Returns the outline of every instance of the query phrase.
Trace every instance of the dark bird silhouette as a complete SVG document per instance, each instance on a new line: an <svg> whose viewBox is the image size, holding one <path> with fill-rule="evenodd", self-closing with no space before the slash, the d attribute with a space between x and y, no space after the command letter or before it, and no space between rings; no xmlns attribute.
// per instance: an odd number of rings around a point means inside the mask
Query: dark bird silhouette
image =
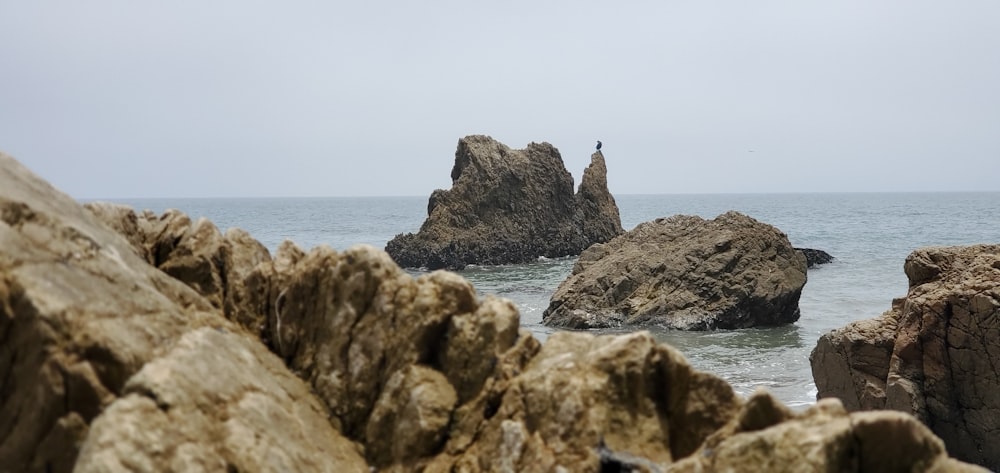
<svg viewBox="0 0 1000 473"><path fill-rule="evenodd" d="M597 143L596 148L598 151L601 150L602 145L601 141L598 140Z"/></svg>

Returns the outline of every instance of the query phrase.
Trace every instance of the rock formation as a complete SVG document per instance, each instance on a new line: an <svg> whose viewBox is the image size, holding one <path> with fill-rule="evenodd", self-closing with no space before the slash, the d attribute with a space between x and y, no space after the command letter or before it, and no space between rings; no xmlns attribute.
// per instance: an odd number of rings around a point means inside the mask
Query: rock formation
<svg viewBox="0 0 1000 473"><path fill-rule="evenodd" d="M479 298L468 281L452 273L436 272L413 279L383 252L363 245L340 252L321 246L307 253L286 242L272 259L261 257L259 248L232 230L225 233L171 211L160 217L110 205L79 206L5 155L0 156L0 472L308 471L355 472L463 471L594 472L627 467L641 471L695 471L704 466L747 470L763 465L793 472L816 465L897 467L912 471L961 471L969 466L949 460L937 440L906 415L876 414L793 416L766 394L744 403L722 379L692 369L680 353L642 332L617 337L558 332L543 345L519 327L519 316L511 302L491 297Z"/></svg>
<svg viewBox="0 0 1000 473"><path fill-rule="evenodd" d="M237 325L226 320L212 303L182 283L150 265L135 252L135 246L69 198L35 176L8 156L0 155L0 471L59 472L77 468L81 471L168 471L265 470L270 464L287 471L368 471L359 447L325 421L326 409L302 380L292 376L277 357Z"/></svg>
<svg viewBox="0 0 1000 473"><path fill-rule="evenodd" d="M836 399L823 400L799 414L793 413L766 394L758 392L751 397L730 423L708 438L697 452L674 464L666 471L679 473L688 472L794 472L807 471L912 472L916 471L985 472L984 469L949 459L942 441L912 416L899 413L884 412L848 413Z"/></svg>
<svg viewBox="0 0 1000 473"><path fill-rule="evenodd" d="M623 232L617 206L607 187L607 170L602 152L593 153L589 167L584 172L579 189L574 195L572 175L566 170L558 150L548 143L532 143L524 150L513 150L489 137L476 135L460 139L451 176L453 184L450 190L435 190L429 198L428 216L417 234L399 234L387 244L386 250L400 266L459 269L469 264L495 265L531 262L541 256L556 257L578 254L593 243L604 242Z"/></svg>
<svg viewBox="0 0 1000 473"><path fill-rule="evenodd" d="M922 248L910 254L904 265L910 288L905 298L893 301L892 308L877 319L857 321L822 336L810 357L819 398L839 397L850 410L893 409L913 414L944 440L949 452L958 458L1000 470L1000 373L1000 268L1000 245L978 245L974 246Z"/></svg>
<svg viewBox="0 0 1000 473"><path fill-rule="evenodd" d="M806 280L806 261L804 255L793 248L785 235L773 227L736 212L728 212L712 220L680 215L644 223L605 244L595 244L582 253L569 278L557 288L543 316L543 322L548 325L572 328L592 328L628 325L656 325L685 330L731 329L792 323L799 318L798 300Z"/></svg>

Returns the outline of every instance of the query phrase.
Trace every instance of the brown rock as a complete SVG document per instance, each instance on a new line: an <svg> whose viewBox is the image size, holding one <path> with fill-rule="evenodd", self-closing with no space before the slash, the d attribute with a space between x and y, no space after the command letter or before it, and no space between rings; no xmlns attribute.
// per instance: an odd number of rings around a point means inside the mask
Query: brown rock
<svg viewBox="0 0 1000 473"><path fill-rule="evenodd" d="M573 194L573 178L565 168L558 150L548 143L532 143L524 150L513 150L489 137L477 135L459 139L452 176L453 184L450 190L434 190L428 202L428 217L417 234L399 234L387 244L386 250L399 265L406 267L416 267L460 269L469 264L505 264L531 262L541 256L556 257L578 254L593 243L606 241L622 232L618 209L607 187L607 171L603 155L599 151L592 156L590 166L585 170L578 193Z"/></svg>
<svg viewBox="0 0 1000 473"><path fill-rule="evenodd" d="M598 471L603 461L627 459L659 469L694 451L705 438L728 421L741 404L729 385L716 377L692 370L679 353L664 345L658 345L645 331L625 336L595 336L587 334L562 332L553 335L540 350L522 369L487 384L486 392L456 413L462 420L454 430L458 432L429 467L432 471L447 471L450 465L461 465L469 471L554 471L561 467L567 471Z"/></svg>
<svg viewBox="0 0 1000 473"><path fill-rule="evenodd" d="M214 224L203 218L194 222L185 214L177 210L168 210L158 217L148 211L138 214L129 207L116 204L99 202L85 204L86 208L107 225L120 233L131 243L135 253L166 273L189 286L204 297L215 307L223 310L226 317L242 325L266 341L266 314L271 308L269 301L273 300L270 284L274 273L268 249L242 229L230 229L223 235Z"/></svg>
<svg viewBox="0 0 1000 473"><path fill-rule="evenodd" d="M977 472L985 470L949 459L942 442L917 420L905 414L884 411L849 414L836 399L823 400L799 415L780 407L767 393L756 393L730 424L708 439L697 452L676 463L666 470L671 472L736 471L798 472L802 471L939 472Z"/></svg>
<svg viewBox="0 0 1000 473"><path fill-rule="evenodd" d="M776 229L737 212L729 212L709 221L693 216L679 216L647 222L605 244L593 245L581 255L570 277L559 286L543 316L546 325L574 328L589 328L652 324L686 330L726 329L776 325L795 322L799 317L798 300L806 280L806 258L791 246L786 236Z"/></svg>
<svg viewBox="0 0 1000 473"><path fill-rule="evenodd" d="M366 467L352 445L323 419L324 413L302 382L280 370L280 363L195 291L146 263L137 247L81 206L34 175L11 158L0 153L0 411L0 471L69 471L73 469L82 445L121 445L123 454L132 455L127 446L137 444L134 436L150 434L153 444L141 446L154 463L140 464L99 447L97 469L140 471L162 471L194 465L253 464L255 456L225 451L208 433L239 427L223 445L254 453L254 440L283 435L332 440L316 450L316 443L272 443L268 455L278 458L295 456L298 465L327 464L341 458L329 456L331 449L345 460L339 466L355 471ZM253 388L240 398L222 396L218 384L234 377L253 380ZM153 400L158 396L162 399L185 398L174 405L192 415L172 418ZM220 427L215 410L241 415ZM129 422L127 426L106 429L105 416ZM177 352L193 339L205 342L189 352ZM198 430L199 437L188 438L167 433ZM207 336L219 330L227 332L224 342ZM174 370L159 369L176 361ZM295 406L278 405L296 398ZM272 425L287 420L287 426Z"/></svg>
<svg viewBox="0 0 1000 473"><path fill-rule="evenodd" d="M856 322L823 336L810 357L819 397L841 397L851 409L892 409L910 413L925 422L945 443L956 458L981 464L992 469L1000 469L1000 438L995 434L1000 428L1000 378L1000 297L1000 245L978 245L965 247L923 248L912 253L903 265L911 285L906 298L894 302L893 309L876 320Z"/></svg>
<svg viewBox="0 0 1000 473"><path fill-rule="evenodd" d="M186 334L163 355L148 363L126 383L122 396L94 420L75 467L75 472L152 471L266 471L367 472L368 468L355 445L334 431L326 419L326 411L303 383L286 369L283 364L259 343L243 335L220 328L202 328Z"/></svg>

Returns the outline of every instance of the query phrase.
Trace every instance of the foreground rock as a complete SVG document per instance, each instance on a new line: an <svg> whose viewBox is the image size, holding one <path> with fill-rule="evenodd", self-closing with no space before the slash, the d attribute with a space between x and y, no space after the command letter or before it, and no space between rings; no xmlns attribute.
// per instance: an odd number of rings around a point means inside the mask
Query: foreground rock
<svg viewBox="0 0 1000 473"><path fill-rule="evenodd" d="M573 328L595 328L628 325L655 325L687 330L727 329L777 325L795 322L799 317L798 301L806 279L806 261L804 255L793 248L785 235L776 229L737 212L728 212L710 221L694 216L676 216L643 223L627 233L605 244L594 245L582 253L569 278L557 288L543 316L546 325Z"/></svg>
<svg viewBox="0 0 1000 473"><path fill-rule="evenodd" d="M899 413L875 412L849 414L836 399L823 400L799 414L793 413L766 394L756 392L729 424L710 437L698 451L670 467L668 472L707 472L711 471L782 472L818 471L903 472L983 472L987 470L947 458L943 442L912 416Z"/></svg>
<svg viewBox="0 0 1000 473"><path fill-rule="evenodd" d="M75 465L82 471L216 471L230 467L242 470L268 469L269 464L291 471L368 471L358 447L325 421L325 408L302 381L290 375L279 359L236 325L226 320L212 304L187 286L146 263L131 244L73 201L30 173L10 157L0 154L0 419L0 471L70 471Z"/></svg>
<svg viewBox="0 0 1000 473"><path fill-rule="evenodd" d="M530 262L541 256L556 257L578 254L593 243L604 242L623 232L617 206L607 187L607 171L603 155L599 152L592 154L590 165L584 172L579 189L574 195L572 176L565 168L558 150L548 143L532 143L524 150L513 150L489 137L476 135L462 138L459 142L451 177L453 182L451 190L435 190L429 198L428 217L417 234L399 234L387 244L386 251L403 267L415 267L460 269L469 264L506 264Z"/></svg>
<svg viewBox="0 0 1000 473"><path fill-rule="evenodd" d="M1000 470L1000 373L1000 270L1000 245L978 245L965 247L926 248L915 251L906 260L904 269L909 281L909 290L905 298L894 301L891 309L877 319L854 322L822 336L810 357L819 398L838 397L851 410L891 409L912 413L943 439L950 452L958 458Z"/></svg>
<svg viewBox="0 0 1000 473"><path fill-rule="evenodd" d="M125 236L137 256L195 290L215 308L223 311L226 317L267 341L266 314L273 310L271 303L276 297L279 286L271 256L267 248L241 229L229 229L223 235L213 223L204 218L194 221L180 211L169 210L158 216L150 211L138 213L126 206L108 203L88 203L84 207L101 221ZM294 260L301 256L302 251L286 246L281 249L285 254L281 261Z"/></svg>
<svg viewBox="0 0 1000 473"><path fill-rule="evenodd" d="M834 416L817 417L801 425L766 394L744 403L722 379L692 369L675 349L657 344L648 333L600 337L577 333L556 333L543 345L519 328L518 312L508 300L478 297L467 281L452 273L436 272L413 279L383 252L363 245L340 253L323 246L306 253L289 243L248 271L243 264L213 262L207 269L188 256L212 254L228 237L201 223L175 233L148 233L139 227L158 221L182 222L184 218L141 218L124 209L102 206L82 208L0 154L0 407L0 471L337 471L518 471L699 470L705 461L723 453L740 461L708 463L709 467L755 470L762 464L743 459L752 454L778 470L799 471L817 465L897 466L912 471L960 471L967 466L949 460L933 437L913 429L914 419L900 414L852 414L853 449L841 449L844 421ZM246 327L227 319L229 292L240 276L266 304L240 306L263 325ZM168 257L153 260L161 267L174 258L199 271L176 271L177 279L147 263L152 235L175 235ZM232 261L252 261L256 245L235 245ZM893 430L857 428L866 421L902 426ZM220 276L221 297L204 282ZM256 336L263 335L277 357Z"/></svg>

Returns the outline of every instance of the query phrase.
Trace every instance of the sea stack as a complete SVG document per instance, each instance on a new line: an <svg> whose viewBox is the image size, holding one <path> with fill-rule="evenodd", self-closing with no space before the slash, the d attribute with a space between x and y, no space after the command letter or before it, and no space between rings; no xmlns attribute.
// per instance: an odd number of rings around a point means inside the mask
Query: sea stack
<svg viewBox="0 0 1000 473"><path fill-rule="evenodd" d="M607 243L590 247L580 257L570 277L559 286L543 316L546 325L577 329L653 325L685 330L730 329L780 325L795 322L799 317L798 301L806 279L806 258L801 252L793 248L786 235L775 228L732 210L712 220L682 215L646 222Z"/></svg>
<svg viewBox="0 0 1000 473"><path fill-rule="evenodd" d="M451 176L453 182L451 190L435 190L429 198L428 216L417 234L399 234L387 244L386 250L399 265L406 267L461 269L470 264L492 265L532 262L539 257L556 257L577 255L592 244L605 242L623 232L617 205L607 186L607 170L603 154L595 151L575 194L573 176L566 170L559 151L549 143L530 143L525 149L514 150L488 136L472 135L459 140Z"/></svg>

